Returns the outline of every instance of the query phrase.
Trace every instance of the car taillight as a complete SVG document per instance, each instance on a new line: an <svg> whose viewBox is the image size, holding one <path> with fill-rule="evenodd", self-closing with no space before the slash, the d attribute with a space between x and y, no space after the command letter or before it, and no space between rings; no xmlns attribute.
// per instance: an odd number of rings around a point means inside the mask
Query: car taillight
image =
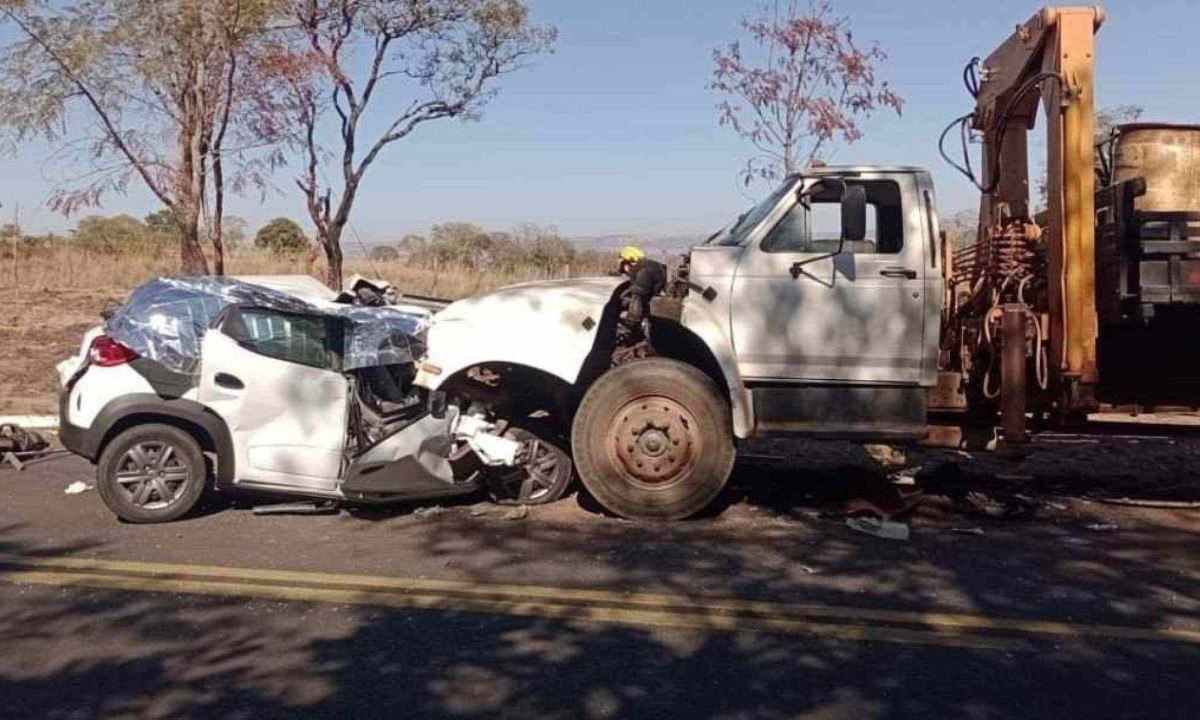
<svg viewBox="0 0 1200 720"><path fill-rule="evenodd" d="M138 358L138 354L127 346L106 335L99 335L93 341L89 349L89 357L91 364L101 367L112 367L128 363Z"/></svg>

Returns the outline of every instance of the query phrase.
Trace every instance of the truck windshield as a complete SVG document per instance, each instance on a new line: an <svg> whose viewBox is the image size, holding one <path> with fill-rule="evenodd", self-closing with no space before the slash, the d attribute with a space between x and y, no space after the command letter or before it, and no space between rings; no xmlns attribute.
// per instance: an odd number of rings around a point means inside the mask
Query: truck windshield
<svg viewBox="0 0 1200 720"><path fill-rule="evenodd" d="M762 221L795 184L795 179L789 179L770 195L741 216L730 227L721 230L709 238L706 244L724 246L735 246L741 244L752 230L759 225Z"/></svg>

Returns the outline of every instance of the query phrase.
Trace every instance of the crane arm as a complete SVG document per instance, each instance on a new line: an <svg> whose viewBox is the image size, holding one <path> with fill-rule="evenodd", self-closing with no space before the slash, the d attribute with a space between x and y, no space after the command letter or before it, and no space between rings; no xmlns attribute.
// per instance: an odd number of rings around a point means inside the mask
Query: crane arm
<svg viewBox="0 0 1200 720"><path fill-rule="evenodd" d="M1036 228L1046 253L1048 317L1052 382L1063 389L1065 408L1085 407L1090 401L1088 387L1098 381L1096 346L1098 330L1095 300L1095 219L1093 158L1094 130L1094 36L1105 18L1100 6L1044 8L1022 24L983 62L972 127L983 135L983 164L980 239L1002 232L1012 233L1016 227ZM1047 116L1047 210L1034 223L1029 211L1028 131L1035 125L1040 100Z"/></svg>

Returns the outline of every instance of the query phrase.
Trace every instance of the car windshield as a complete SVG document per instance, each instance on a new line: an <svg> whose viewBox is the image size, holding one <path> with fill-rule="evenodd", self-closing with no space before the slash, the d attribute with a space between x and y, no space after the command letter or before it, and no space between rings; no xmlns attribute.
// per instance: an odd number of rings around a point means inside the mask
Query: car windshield
<svg viewBox="0 0 1200 720"><path fill-rule="evenodd" d="M752 230L764 219L783 197L795 184L795 179L788 179L769 196L743 214L730 226L717 232L707 240L705 244L724 246L736 246L741 244Z"/></svg>

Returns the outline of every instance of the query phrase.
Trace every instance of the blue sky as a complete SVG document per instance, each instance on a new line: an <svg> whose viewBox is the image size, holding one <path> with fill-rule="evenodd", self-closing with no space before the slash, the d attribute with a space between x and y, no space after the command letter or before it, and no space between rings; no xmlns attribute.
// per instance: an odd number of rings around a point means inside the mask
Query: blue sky
<svg viewBox="0 0 1200 720"><path fill-rule="evenodd" d="M736 176L748 150L742 141L716 124L715 98L708 89L712 50L738 34L738 19L758 3L727 0L528 0L538 20L560 28L557 52L507 80L481 122L428 125L384 155L369 175L355 211L354 228L367 240L395 238L445 220L467 220L502 229L524 221L554 224L571 236L637 232L655 235L703 232L723 224L766 188L742 190ZM974 54L985 54L1038 6L975 0L888 1L838 0L834 7L850 17L859 40L879 40L892 56L883 74L906 99L903 118L880 115L865 124L866 139L837 149L834 162L923 165L934 169L944 212L975 206L974 191L937 157L935 141L946 122L970 109L960 78L962 64ZM1099 36L1099 104L1143 104L1146 119L1200 123L1200 4L1194 0L1112 0L1106 4L1108 19ZM43 209L50 187L46 148L34 145L17 157L3 159L0 193L5 218L19 202L24 226L32 230L62 229L73 224ZM301 203L286 169L274 178L274 192L233 200L232 213L248 218L253 228L279 214L305 219ZM155 208L147 195L134 185L127 196L109 196L99 212L143 214Z"/></svg>

